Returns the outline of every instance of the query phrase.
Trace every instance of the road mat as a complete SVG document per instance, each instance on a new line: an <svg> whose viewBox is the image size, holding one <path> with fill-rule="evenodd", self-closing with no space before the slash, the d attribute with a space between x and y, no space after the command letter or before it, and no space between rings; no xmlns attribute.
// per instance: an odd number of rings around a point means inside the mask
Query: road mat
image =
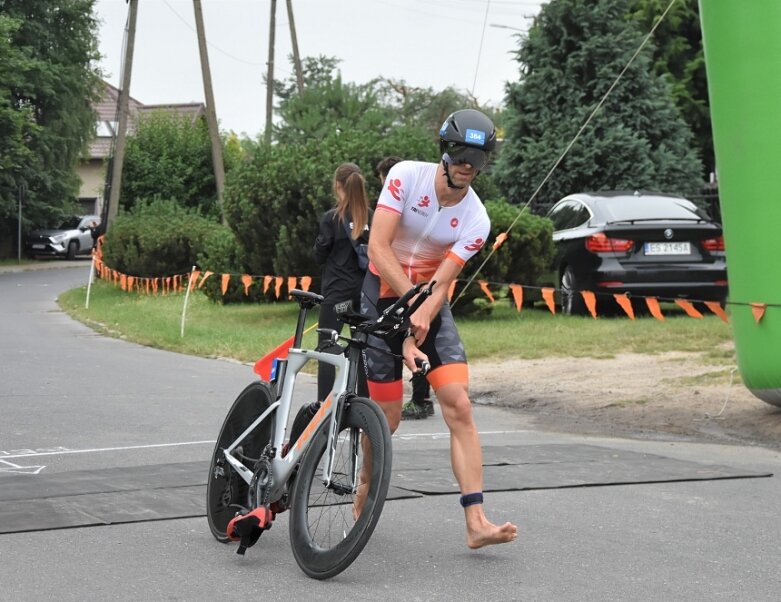
<svg viewBox="0 0 781 602"><path fill-rule="evenodd" d="M183 463L141 466L32 475L10 475L0 477L0 534L203 516L205 512L205 477L209 465L202 461ZM484 491L505 491L725 479L768 477L772 474L678 460L662 456L588 445L487 446L483 448ZM393 475L388 500L459 492L451 470L449 449L394 451Z"/></svg>

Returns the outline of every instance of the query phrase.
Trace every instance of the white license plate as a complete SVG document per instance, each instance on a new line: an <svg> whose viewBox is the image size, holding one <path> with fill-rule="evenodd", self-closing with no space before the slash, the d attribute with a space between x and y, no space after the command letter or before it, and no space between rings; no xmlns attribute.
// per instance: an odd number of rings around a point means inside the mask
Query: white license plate
<svg viewBox="0 0 781 602"><path fill-rule="evenodd" d="M32 247L34 249L45 249L45 245L41 244L33 244Z"/></svg>
<svg viewBox="0 0 781 602"><path fill-rule="evenodd" d="M652 242L648 243L645 243L644 248L645 255L687 255L691 254L691 246L690 242Z"/></svg>

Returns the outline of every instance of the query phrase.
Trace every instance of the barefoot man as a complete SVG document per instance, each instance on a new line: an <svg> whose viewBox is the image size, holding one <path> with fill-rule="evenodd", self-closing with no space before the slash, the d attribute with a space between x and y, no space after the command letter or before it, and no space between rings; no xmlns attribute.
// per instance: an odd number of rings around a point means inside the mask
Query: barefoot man
<svg viewBox="0 0 781 602"><path fill-rule="evenodd" d="M457 331L447 299L448 291L467 260L479 251L489 235L490 222L483 204L469 185L485 165L496 142L495 129L490 119L477 110L454 111L447 119L439 132L442 157L440 164L404 161L395 165L389 173L377 204L369 245L370 267L363 285L361 311L374 318L416 283L436 280L433 293L412 316L410 334L390 345L390 351L403 356L405 364L415 372L414 358L428 359L432 369L427 378L434 389L450 434L452 468L460 487L460 502L465 512L467 545L472 548L513 541L517 536L517 527L509 522L499 525L489 522L483 511L482 452L468 394L468 370L464 348ZM366 349L370 397L379 404L387 417L391 432L395 432L400 422L403 394L401 361L386 353ZM371 337L370 345L389 349L383 341ZM359 514L363 501L358 499L355 510Z"/></svg>

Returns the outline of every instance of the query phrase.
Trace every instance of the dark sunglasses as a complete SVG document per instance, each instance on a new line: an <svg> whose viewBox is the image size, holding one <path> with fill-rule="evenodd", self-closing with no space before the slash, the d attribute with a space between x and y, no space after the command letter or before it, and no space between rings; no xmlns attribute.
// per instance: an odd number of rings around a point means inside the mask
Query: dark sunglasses
<svg viewBox="0 0 781 602"><path fill-rule="evenodd" d="M456 143L448 143L444 151L443 159L449 164L455 165L468 163L477 170L483 169L487 163L490 155L485 151L477 148Z"/></svg>

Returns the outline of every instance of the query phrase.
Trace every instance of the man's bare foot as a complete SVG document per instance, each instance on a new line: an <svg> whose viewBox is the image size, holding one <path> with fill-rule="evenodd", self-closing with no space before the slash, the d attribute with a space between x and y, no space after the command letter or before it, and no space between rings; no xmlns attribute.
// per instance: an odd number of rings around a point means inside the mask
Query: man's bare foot
<svg viewBox="0 0 781 602"><path fill-rule="evenodd" d="M467 525L467 544L470 549L477 549L489 545L512 542L517 538L517 526L509 522L507 522L500 526L494 525L484 518L478 524L473 526Z"/></svg>

